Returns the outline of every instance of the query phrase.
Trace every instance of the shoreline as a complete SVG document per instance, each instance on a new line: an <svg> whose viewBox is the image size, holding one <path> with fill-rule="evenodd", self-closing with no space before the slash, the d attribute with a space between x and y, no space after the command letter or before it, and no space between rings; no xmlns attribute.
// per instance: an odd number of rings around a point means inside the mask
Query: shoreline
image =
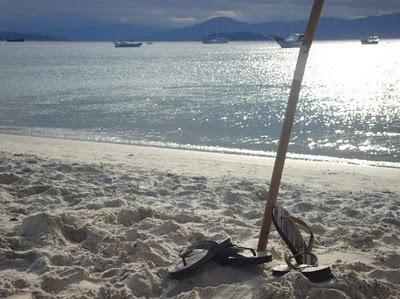
<svg viewBox="0 0 400 299"><path fill-rule="evenodd" d="M16 298L192 298L264 298L285 299L316 298L363 298L392 299L400 297L400 237L400 187L398 183L400 169L287 159L277 202L292 214L305 220L315 233L316 241L313 252L319 257L320 264L330 263L335 277L331 281L317 284L309 282L302 274L294 271L282 277L272 277L271 267L282 263L288 250L276 231L272 229L268 246L273 256L273 262L257 267L223 267L212 263L186 279L179 281L169 278L167 269L179 260L178 252L190 243L205 239L219 241L229 238L241 246L256 248L269 180L274 162L273 158L167 149L150 147L0 134L0 297L21 296Z"/></svg>
<svg viewBox="0 0 400 299"><path fill-rule="evenodd" d="M119 163L145 168L184 173L194 173L211 177L234 176L266 182L270 179L275 158L269 157L187 150L104 142L88 141L5 134L0 134L0 151L15 153L31 154L54 159L64 159L85 162L118 164ZM300 160L287 158L281 182L300 184L313 188L312 179L318 177L323 178L324 187L334 189L339 187L349 190L374 190L378 186L388 185L395 192L400 192L400 186L396 187L397 181L400 176L400 168L363 165L345 164L333 162ZM365 181L374 181L374 186L365 186ZM341 173L342 177L338 179L331 174ZM211 167L215 171L210 171Z"/></svg>
<svg viewBox="0 0 400 299"><path fill-rule="evenodd" d="M116 139L112 137L92 137L88 136L84 138L75 137L70 135L49 135L37 133L32 134L25 132L11 131L9 132L0 131L0 135L10 135L64 140L66 139L75 141L90 142L113 144L138 146L145 147L151 147L175 150L184 150L222 154L229 154L260 157L275 158L276 152L258 150L235 148L216 146L189 144L181 144L173 142L153 141L145 141L122 139ZM349 158L321 155L303 154L288 152L286 158L293 160L311 161L346 164L352 165L369 166L391 168L400 168L400 162L379 160L372 160L357 158Z"/></svg>

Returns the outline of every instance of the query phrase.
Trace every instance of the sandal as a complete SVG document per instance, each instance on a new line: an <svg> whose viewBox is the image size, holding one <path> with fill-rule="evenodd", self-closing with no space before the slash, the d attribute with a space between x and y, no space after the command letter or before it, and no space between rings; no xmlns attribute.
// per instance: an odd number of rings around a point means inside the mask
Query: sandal
<svg viewBox="0 0 400 299"><path fill-rule="evenodd" d="M214 258L220 251L228 247L233 246L229 238L219 243L210 240L206 240L194 243L185 249L180 252L179 257L182 259L176 265L171 267L168 271L171 277L177 279L182 278L189 274L191 274L199 269Z"/></svg>
<svg viewBox="0 0 400 299"><path fill-rule="evenodd" d="M286 255L285 256L286 265L282 265L274 267L272 269L273 274L279 276L283 275L293 270L299 271L307 277L311 281L322 281L330 279L333 277L330 267L326 265L320 266L318 264L318 259L316 255L311 252L314 242L314 234L308 225L302 220L292 216L283 207L274 207L272 214L272 220L279 234L285 242L292 253L291 257ZM310 235L308 242L304 240L299 229L301 228L309 233Z"/></svg>

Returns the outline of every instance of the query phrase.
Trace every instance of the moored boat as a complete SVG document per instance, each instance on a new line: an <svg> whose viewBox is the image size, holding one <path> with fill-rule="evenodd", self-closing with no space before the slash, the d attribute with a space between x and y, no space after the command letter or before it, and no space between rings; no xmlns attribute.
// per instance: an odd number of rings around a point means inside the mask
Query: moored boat
<svg viewBox="0 0 400 299"><path fill-rule="evenodd" d="M24 42L24 38L20 38L16 37L18 38L5 38L5 41L10 42Z"/></svg>
<svg viewBox="0 0 400 299"><path fill-rule="evenodd" d="M142 46L142 42L123 41L114 41L114 45L116 48L125 47L140 47Z"/></svg>
<svg viewBox="0 0 400 299"><path fill-rule="evenodd" d="M202 41L203 44L224 44L228 43L228 39L227 38L219 37L218 36L214 38L204 38Z"/></svg>
<svg viewBox="0 0 400 299"><path fill-rule="evenodd" d="M281 48L298 48L300 47L302 43L304 38L304 34L295 33L285 38L284 37L271 35L272 38L279 44Z"/></svg>
<svg viewBox="0 0 400 299"><path fill-rule="evenodd" d="M201 40L203 44L224 44L228 43L229 40L227 38L223 37L219 37L218 24L218 22L216 22L216 29L215 34L211 35L208 35L207 24L206 22L205 26L206 24L206 32L205 37Z"/></svg>
<svg viewBox="0 0 400 299"><path fill-rule="evenodd" d="M361 44L366 45L374 44L378 44L379 42L379 37L377 36L370 36L361 40Z"/></svg>

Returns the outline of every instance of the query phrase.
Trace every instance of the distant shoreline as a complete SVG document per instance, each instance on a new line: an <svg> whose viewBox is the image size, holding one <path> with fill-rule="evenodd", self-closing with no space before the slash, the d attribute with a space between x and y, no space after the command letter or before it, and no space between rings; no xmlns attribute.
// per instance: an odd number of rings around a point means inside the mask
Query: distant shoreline
<svg viewBox="0 0 400 299"><path fill-rule="evenodd" d="M112 43L114 40L41 40L25 39L24 43L25 42L44 42L77 43L81 42L86 43ZM166 40L154 40L138 39L137 41L147 42L162 43L192 43L201 42L201 40L188 40L182 41L178 40L174 41ZM314 42L324 42L347 41L355 41L359 42L361 40L357 38L328 39L320 38L316 38ZM275 41L271 39L266 39L264 40L229 40L230 43L234 43L238 42L243 43L250 42L248 43L261 42L259 43L266 42L271 42L275 43ZM400 37L394 38L390 38L380 37L380 41L400 40ZM0 42L6 43L6 41L0 38Z"/></svg>

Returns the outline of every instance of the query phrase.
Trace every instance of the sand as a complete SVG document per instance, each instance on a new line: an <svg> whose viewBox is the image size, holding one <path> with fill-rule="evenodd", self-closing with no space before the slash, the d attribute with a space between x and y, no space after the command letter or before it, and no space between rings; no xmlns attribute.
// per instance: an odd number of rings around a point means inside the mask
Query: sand
<svg viewBox="0 0 400 299"><path fill-rule="evenodd" d="M280 278L272 277L270 267L283 263L283 254L288 251L276 231L272 231L268 248L273 254L273 262L260 267L223 267L211 262L201 272L180 281L168 278L168 267L177 262L179 250L192 242L203 239L222 240L228 237L242 246L256 247L260 223L273 162L270 158L77 141L8 135L0 135L0 297L19 298L294 298L400 298L400 183L400 169L321 162L287 160L278 203L295 215L307 221L315 231L316 241L315 252L319 257L321 264L331 263L335 279L324 283L311 283L300 273L292 272Z"/></svg>

